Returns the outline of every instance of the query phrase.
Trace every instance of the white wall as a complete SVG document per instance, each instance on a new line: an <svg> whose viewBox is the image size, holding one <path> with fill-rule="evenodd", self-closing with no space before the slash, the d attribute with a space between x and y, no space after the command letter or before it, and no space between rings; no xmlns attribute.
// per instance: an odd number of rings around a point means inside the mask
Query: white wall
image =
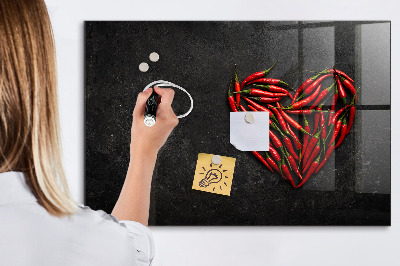
<svg viewBox="0 0 400 266"><path fill-rule="evenodd" d="M83 20L308 20L312 19L327 20L349 19L353 20L378 19L392 20L392 130L392 227L153 227L157 248L156 265L194 265L366 265L400 265L399 257L396 256L400 246L400 182L398 178L400 167L398 150L400 146L399 138L400 108L398 99L400 93L398 88L400 67L399 54L400 37L399 32L400 20L397 15L400 6L394 1L383 0L379 1L364 0L346 1L342 0L328 1L315 0L311 1L267 1L223 0L171 1L154 0L150 1L114 0L46 0L52 20L56 39L59 79L59 88L63 145L65 165L68 179L74 198L79 201L83 201L84 163L84 97Z"/></svg>

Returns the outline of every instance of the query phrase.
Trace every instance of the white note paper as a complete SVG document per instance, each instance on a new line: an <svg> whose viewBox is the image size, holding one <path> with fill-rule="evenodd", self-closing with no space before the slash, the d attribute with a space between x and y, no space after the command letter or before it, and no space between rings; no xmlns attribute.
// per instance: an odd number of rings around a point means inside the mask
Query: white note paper
<svg viewBox="0 0 400 266"><path fill-rule="evenodd" d="M269 151L269 113L267 112L230 112L230 143L237 149L241 151ZM245 115L247 113L254 115L254 121L251 123L246 122Z"/></svg>

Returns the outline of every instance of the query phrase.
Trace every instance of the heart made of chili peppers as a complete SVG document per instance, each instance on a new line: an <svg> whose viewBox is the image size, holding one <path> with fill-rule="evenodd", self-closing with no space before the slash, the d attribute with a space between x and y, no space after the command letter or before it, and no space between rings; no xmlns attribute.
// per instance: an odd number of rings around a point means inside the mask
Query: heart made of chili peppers
<svg viewBox="0 0 400 266"><path fill-rule="evenodd" d="M263 155L256 151L251 152L271 171L278 173L295 188L301 187L309 180L311 176L317 174L327 161L335 148L339 146L350 131L355 115L355 104L357 100L357 92L352 84L353 80L342 71L335 69L324 70L317 75L308 79L298 88L293 96L288 90L289 85L279 79L263 78L272 69L273 65L270 69L252 74L240 84L235 70L235 98L231 91L231 83L228 90L228 101L232 111L266 111L270 113L270 150ZM334 84L322 90L322 81L330 77L334 78ZM291 104L285 109L279 101L287 99L288 96L292 100ZM247 85L256 86L262 89L244 89ZM330 106L324 108L325 103L329 100L332 93ZM302 121L294 119L293 115L302 117ZM241 98L246 102L247 108L241 104ZM296 183L293 175L298 177ZM350 95L351 103L347 104ZM242 96L245 94L251 97ZM339 103L338 98L342 99Z"/></svg>

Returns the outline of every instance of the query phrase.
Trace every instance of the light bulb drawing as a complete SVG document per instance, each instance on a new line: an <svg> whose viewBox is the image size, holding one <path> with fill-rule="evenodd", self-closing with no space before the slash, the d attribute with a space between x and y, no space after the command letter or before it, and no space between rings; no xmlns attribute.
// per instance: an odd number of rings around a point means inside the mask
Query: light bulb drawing
<svg viewBox="0 0 400 266"><path fill-rule="evenodd" d="M231 188L233 182L233 178L235 163L236 159L234 158L203 153L199 153L194 177L192 189L221 195L230 196Z"/></svg>
<svg viewBox="0 0 400 266"><path fill-rule="evenodd" d="M224 176L224 174L222 174L228 170L221 169L222 165L221 163L218 168L212 168L208 170L204 167L201 168L205 171L199 174L205 174L205 177L199 182L199 186L205 188L211 185L212 184L216 184L220 183ZM222 183L219 187L220 190L222 190ZM219 186L218 185L212 189L215 191L215 188ZM225 186L227 186L226 182L223 182ZM210 164L210 167L214 166L212 165L214 164ZM226 175L225 178L228 178Z"/></svg>

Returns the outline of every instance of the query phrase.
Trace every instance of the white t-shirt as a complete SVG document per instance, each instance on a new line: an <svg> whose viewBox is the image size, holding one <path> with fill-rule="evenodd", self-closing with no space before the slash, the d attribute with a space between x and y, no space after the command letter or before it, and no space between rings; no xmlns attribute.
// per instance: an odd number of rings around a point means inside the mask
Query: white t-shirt
<svg viewBox="0 0 400 266"><path fill-rule="evenodd" d="M75 214L70 217L59 218L51 215L40 205L26 183L23 172L7 172L0 174L0 265L11 265L15 266L24 265L36 265L40 266L55 265L60 266L64 265L73 266L82 265L86 266L93 265L131 265L150 265L154 256L154 242L152 234L149 228L137 222L131 221L119 221L113 216L101 211L94 211L86 206L80 206Z"/></svg>

